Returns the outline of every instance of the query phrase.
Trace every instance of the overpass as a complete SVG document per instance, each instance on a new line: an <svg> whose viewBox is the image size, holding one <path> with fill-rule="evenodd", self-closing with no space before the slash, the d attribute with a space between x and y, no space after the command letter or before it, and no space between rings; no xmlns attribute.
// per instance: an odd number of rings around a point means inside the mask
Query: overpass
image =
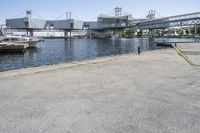
<svg viewBox="0 0 200 133"><path fill-rule="evenodd" d="M131 27L136 27L138 29L161 29L170 27L187 26L196 25L200 24L200 12L196 12L194 13L185 14L174 16L168 17L156 19L142 21L137 23L135 23L132 25L129 26Z"/></svg>

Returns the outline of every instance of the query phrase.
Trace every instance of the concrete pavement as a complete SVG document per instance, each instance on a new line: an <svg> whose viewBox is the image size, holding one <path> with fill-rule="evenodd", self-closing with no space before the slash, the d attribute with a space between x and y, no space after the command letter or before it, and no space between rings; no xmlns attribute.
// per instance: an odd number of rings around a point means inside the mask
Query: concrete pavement
<svg viewBox="0 0 200 133"><path fill-rule="evenodd" d="M0 132L5 133L123 133L198 133L200 130L200 67L190 65L176 53L175 49L167 49L163 50L159 50L142 53L141 55L127 55L101 58L89 61L77 62L70 64L63 64L24 69L4 72L0 73Z"/></svg>
<svg viewBox="0 0 200 133"><path fill-rule="evenodd" d="M200 43L179 43L177 46L186 57L191 63L198 66L199 65L200 67Z"/></svg>

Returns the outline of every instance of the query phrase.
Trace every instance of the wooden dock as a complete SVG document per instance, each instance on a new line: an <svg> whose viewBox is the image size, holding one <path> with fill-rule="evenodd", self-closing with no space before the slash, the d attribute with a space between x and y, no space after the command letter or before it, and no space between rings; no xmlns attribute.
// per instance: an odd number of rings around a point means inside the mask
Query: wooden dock
<svg viewBox="0 0 200 133"><path fill-rule="evenodd" d="M0 53L13 52L25 52L28 47L28 44L22 44L8 43L10 44L6 43L0 43Z"/></svg>

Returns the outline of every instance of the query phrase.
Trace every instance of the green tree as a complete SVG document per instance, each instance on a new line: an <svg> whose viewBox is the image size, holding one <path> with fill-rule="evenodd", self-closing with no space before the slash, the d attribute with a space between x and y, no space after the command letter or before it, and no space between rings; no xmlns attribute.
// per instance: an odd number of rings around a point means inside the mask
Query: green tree
<svg viewBox="0 0 200 133"><path fill-rule="evenodd" d="M124 38L131 38L135 37L136 30L134 29L129 29L127 30L126 30L120 33L120 35Z"/></svg>
<svg viewBox="0 0 200 133"><path fill-rule="evenodd" d="M158 37L162 37L163 35L163 30L161 29L157 29L156 32L156 34Z"/></svg>
<svg viewBox="0 0 200 133"><path fill-rule="evenodd" d="M186 29L185 31L187 36L189 36L190 31L188 30L190 29Z"/></svg>
<svg viewBox="0 0 200 133"><path fill-rule="evenodd" d="M130 29L125 31L125 36L126 38L130 38L135 37L135 30L134 29Z"/></svg>

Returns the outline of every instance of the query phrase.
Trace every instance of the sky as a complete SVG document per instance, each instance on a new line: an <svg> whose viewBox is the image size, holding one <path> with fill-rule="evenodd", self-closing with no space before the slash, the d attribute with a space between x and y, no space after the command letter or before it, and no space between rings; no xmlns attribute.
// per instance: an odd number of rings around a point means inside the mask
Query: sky
<svg viewBox="0 0 200 133"><path fill-rule="evenodd" d="M34 18L38 18L49 19L53 20L56 19L61 19L65 18L65 12L70 11L72 12L72 16L77 19L90 21L94 21L99 14L112 14L113 9L116 7L122 7L124 13L128 13L132 14L134 18L144 18L149 10L156 10L157 17L164 17L193 12L200 12L200 0L1 0L0 7L0 24L5 23L5 18L14 18L21 17L25 16L25 10L32 10Z"/></svg>

